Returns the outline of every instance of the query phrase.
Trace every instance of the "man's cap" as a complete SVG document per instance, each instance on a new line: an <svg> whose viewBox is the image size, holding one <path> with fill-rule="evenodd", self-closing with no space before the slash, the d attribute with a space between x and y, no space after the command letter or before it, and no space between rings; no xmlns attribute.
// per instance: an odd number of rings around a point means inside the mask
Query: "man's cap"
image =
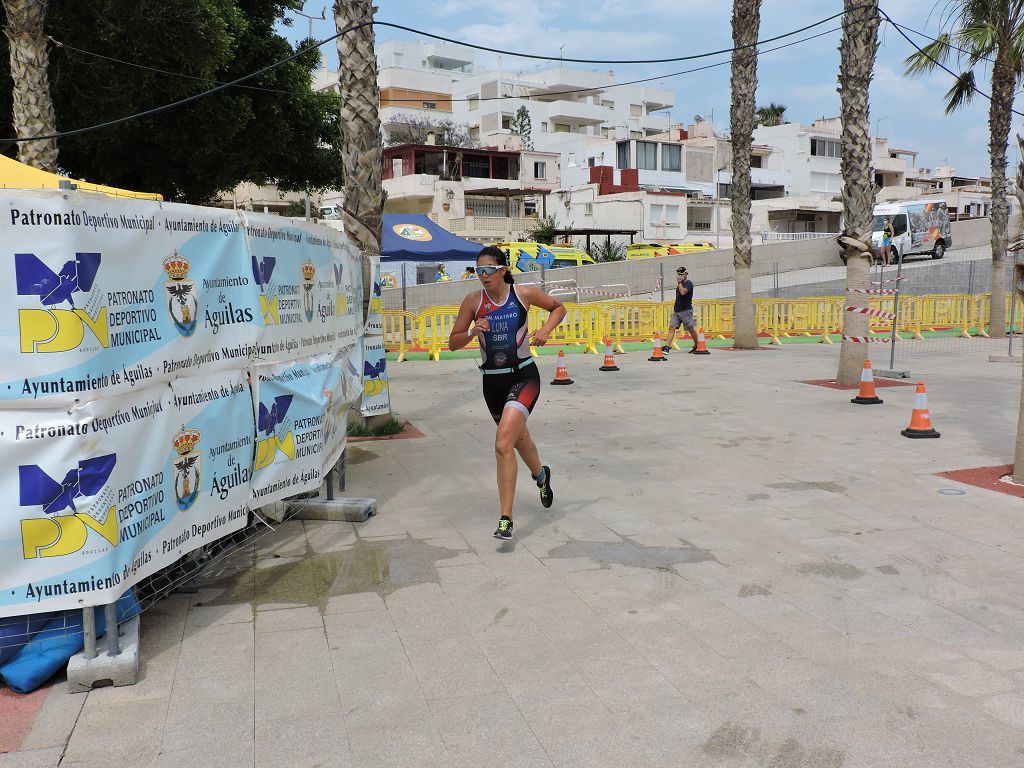
<svg viewBox="0 0 1024 768"><path fill-rule="evenodd" d="M676 269L677 274L682 274L687 272L687 268L681 266Z"/></svg>

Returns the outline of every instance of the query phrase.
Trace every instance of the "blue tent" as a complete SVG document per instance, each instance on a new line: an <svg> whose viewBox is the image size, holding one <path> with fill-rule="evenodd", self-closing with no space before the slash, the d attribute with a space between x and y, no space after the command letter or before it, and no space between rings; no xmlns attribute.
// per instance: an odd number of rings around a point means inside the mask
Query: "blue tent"
<svg viewBox="0 0 1024 768"><path fill-rule="evenodd" d="M426 214L389 214L384 214L381 260L384 264L391 262L419 262L474 261L482 246L454 235L432 221Z"/></svg>

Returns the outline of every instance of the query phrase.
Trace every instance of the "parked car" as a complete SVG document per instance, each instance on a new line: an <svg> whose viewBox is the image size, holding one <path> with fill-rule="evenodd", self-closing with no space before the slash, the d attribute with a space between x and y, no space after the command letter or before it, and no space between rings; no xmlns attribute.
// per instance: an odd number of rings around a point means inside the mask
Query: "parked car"
<svg viewBox="0 0 1024 768"><path fill-rule="evenodd" d="M940 260L953 243L950 221L946 202L942 200L932 201L914 201L878 204L873 208L872 239L873 262L880 261L884 227L887 221L892 223L893 235L890 247L890 262L895 263L909 257L921 255ZM846 264L846 254L842 251L841 260Z"/></svg>

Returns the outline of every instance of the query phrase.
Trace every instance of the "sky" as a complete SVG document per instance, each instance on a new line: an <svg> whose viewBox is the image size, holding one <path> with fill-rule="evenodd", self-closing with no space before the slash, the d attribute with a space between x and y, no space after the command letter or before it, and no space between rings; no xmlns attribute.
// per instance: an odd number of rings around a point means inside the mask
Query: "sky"
<svg viewBox="0 0 1024 768"><path fill-rule="evenodd" d="M493 48L560 57L597 59L650 59L692 55L731 47L731 2L724 0L435 0L377 0L377 20L412 26L420 31ZM944 96L953 78L940 70L918 78L905 77L903 61L914 49L893 28L883 23L870 96L871 132L888 139L893 147L918 151L918 167L953 166L959 175L989 176L987 100L978 95L969 106L950 116L944 113ZM793 37L763 46L769 48L830 30L829 34L778 51L764 52L759 60L757 104L774 102L786 105L788 121L808 124L817 118L838 115L839 18ZM670 77L666 75L710 63L728 62L727 54L697 61L656 64L564 64L602 72L613 69L617 81L664 75L649 85L674 91L673 123L689 124L696 115L714 119L717 130L728 130L729 96L729 63L701 72ZM762 0L760 40L786 33L841 12L843 0ZM899 23L935 37L939 31L946 0L882 0L880 7ZM328 0L307 0L302 11L317 17L326 6L326 20L313 22L313 36L320 40L336 32ZM378 43L391 39L424 39L416 34L377 25L375 32ZM512 71L535 69L541 62L502 56L503 68ZM294 25L284 33L293 40L307 36L308 19L293 15ZM1010 145L1010 175L1019 159L1013 134L1022 130L1022 118L1014 116ZM497 56L479 51L476 68L493 68ZM333 41L323 47L332 68L337 68L337 51ZM978 86L988 93L988 72L980 72ZM920 46L929 41L912 35Z"/></svg>

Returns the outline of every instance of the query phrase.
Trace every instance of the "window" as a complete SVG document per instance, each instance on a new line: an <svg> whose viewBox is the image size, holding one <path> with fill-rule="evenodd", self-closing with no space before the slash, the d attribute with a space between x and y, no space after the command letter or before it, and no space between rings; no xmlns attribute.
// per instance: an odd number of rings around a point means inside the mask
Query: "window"
<svg viewBox="0 0 1024 768"><path fill-rule="evenodd" d="M762 164L763 158L759 155L752 155L750 158L750 168L763 168Z"/></svg>
<svg viewBox="0 0 1024 768"><path fill-rule="evenodd" d="M893 219L893 229L895 235L901 235L906 233L907 229L907 216L904 214L900 214Z"/></svg>
<svg viewBox="0 0 1024 768"><path fill-rule="evenodd" d="M472 95L467 98L467 106L468 110L474 110L478 108L479 104L479 95Z"/></svg>
<svg viewBox="0 0 1024 768"><path fill-rule="evenodd" d="M422 109L437 110L436 102L432 101L422 101Z"/></svg>
<svg viewBox="0 0 1024 768"><path fill-rule="evenodd" d="M584 215L589 216L593 215L593 202L588 202L584 204Z"/></svg>
<svg viewBox="0 0 1024 768"><path fill-rule="evenodd" d="M630 158L630 141L617 142L617 169L626 169L631 167Z"/></svg>
<svg viewBox="0 0 1024 768"><path fill-rule="evenodd" d="M512 118L508 115L502 115L501 127L505 130L511 130L511 122Z"/></svg>
<svg viewBox="0 0 1024 768"><path fill-rule="evenodd" d="M542 161L538 161L533 163L534 171L534 179L546 179L546 162Z"/></svg>
<svg viewBox="0 0 1024 768"><path fill-rule="evenodd" d="M580 266L578 261L563 259L554 259L552 262L552 269L572 267Z"/></svg>
<svg viewBox="0 0 1024 768"><path fill-rule="evenodd" d="M662 223L664 220L664 206L660 204L652 204L650 207L650 219L651 223Z"/></svg>
<svg viewBox="0 0 1024 768"><path fill-rule="evenodd" d="M657 143L642 141L637 141L637 168L644 170L657 170Z"/></svg>
<svg viewBox="0 0 1024 768"><path fill-rule="evenodd" d="M614 101L606 100L602 99L600 102L600 106L610 109L614 109L615 105Z"/></svg>
<svg viewBox="0 0 1024 768"><path fill-rule="evenodd" d="M595 167L596 163L596 158L594 157L588 157L588 167L593 168L591 167Z"/></svg>
<svg viewBox="0 0 1024 768"><path fill-rule="evenodd" d="M662 144L662 171L675 171L677 172L681 170L681 147L677 145Z"/></svg>
<svg viewBox="0 0 1024 768"><path fill-rule="evenodd" d="M839 140L819 138L811 138L811 155L815 156L824 157L837 158L841 157L840 145Z"/></svg>
<svg viewBox="0 0 1024 768"><path fill-rule="evenodd" d="M678 218L679 206L673 206L665 205L665 223L672 225L678 225Z"/></svg>
<svg viewBox="0 0 1024 768"><path fill-rule="evenodd" d="M630 116L643 116L643 109L642 105L634 104L630 104Z"/></svg>
<svg viewBox="0 0 1024 768"><path fill-rule="evenodd" d="M571 126L567 124L554 123L554 132L571 132Z"/></svg>

